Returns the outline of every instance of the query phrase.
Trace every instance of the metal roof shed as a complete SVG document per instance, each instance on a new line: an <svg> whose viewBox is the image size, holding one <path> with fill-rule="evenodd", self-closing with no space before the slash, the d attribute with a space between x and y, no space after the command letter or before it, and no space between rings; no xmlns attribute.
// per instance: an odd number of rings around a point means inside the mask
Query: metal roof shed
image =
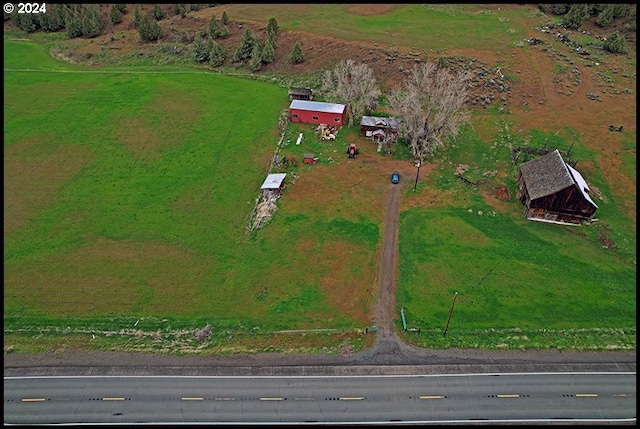
<svg viewBox="0 0 640 429"><path fill-rule="evenodd" d="M286 176L286 173L276 173L274 174L269 174L266 178L261 187L261 190L265 191L266 190L275 190L280 191L284 186L284 180Z"/></svg>

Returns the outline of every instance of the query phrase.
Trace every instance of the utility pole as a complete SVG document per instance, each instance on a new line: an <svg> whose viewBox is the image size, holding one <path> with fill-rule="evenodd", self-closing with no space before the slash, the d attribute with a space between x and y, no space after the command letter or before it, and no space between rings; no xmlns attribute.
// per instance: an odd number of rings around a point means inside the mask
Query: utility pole
<svg viewBox="0 0 640 429"><path fill-rule="evenodd" d="M447 322L443 335L445 337L448 330L449 324L454 306L457 298L457 292L455 292L453 299L452 305L449 313Z"/></svg>
<svg viewBox="0 0 640 429"><path fill-rule="evenodd" d="M416 164L417 170L415 182L413 191L415 192L416 191L418 178L421 165L421 160L418 160L418 163Z"/></svg>

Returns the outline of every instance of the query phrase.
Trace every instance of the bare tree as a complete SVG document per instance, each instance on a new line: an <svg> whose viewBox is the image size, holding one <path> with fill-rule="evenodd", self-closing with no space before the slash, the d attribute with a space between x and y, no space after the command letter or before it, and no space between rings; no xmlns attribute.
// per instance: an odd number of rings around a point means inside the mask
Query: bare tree
<svg viewBox="0 0 640 429"><path fill-rule="evenodd" d="M322 88L326 93L326 98L331 101L336 101L347 105L347 118L349 126L353 126L354 120L362 115L366 112L374 110L377 106L378 102L378 98L381 94L371 68L365 64L357 64L352 60L341 60L333 70L326 70L323 76Z"/></svg>
<svg viewBox="0 0 640 429"><path fill-rule="evenodd" d="M447 137L457 136L460 128L468 119L468 112L463 108L466 98L467 82L471 77L470 72L461 72L453 73L432 63L424 63L419 66L415 66L401 88L394 91L388 98L390 107L394 114L401 118L400 129L400 136L405 138L414 156L422 161L426 155L433 154L438 148L443 146Z"/></svg>

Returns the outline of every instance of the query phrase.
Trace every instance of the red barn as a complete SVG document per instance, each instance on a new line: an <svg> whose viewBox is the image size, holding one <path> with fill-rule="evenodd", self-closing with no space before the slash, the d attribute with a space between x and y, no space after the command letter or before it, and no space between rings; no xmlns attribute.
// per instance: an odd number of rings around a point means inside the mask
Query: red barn
<svg viewBox="0 0 640 429"><path fill-rule="evenodd" d="M290 105L289 109L290 119L293 122L299 122L315 124L325 124L340 127L345 122L346 116L346 106L341 104L301 100L293 100Z"/></svg>

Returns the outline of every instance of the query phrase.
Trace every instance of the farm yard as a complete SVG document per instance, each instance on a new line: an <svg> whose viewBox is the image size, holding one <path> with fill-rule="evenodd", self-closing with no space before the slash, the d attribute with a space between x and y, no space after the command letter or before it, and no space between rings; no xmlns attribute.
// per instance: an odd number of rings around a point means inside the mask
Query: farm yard
<svg viewBox="0 0 640 429"><path fill-rule="evenodd" d="M586 58L541 28L551 19L530 6L269 5L231 4L191 11L186 18L172 17L172 25L185 32L205 28L212 14L228 13L233 34L223 43L238 44L244 28L262 29L273 15L280 26L276 59L250 79L245 69L229 67L223 72L168 59L141 42L126 21L97 38L68 40L56 34L25 34L5 25L5 201L4 348L15 353L75 350L130 351L184 355L280 352L348 355L371 347L374 338L363 331L376 323L375 308L391 171L399 171L402 186L394 325L404 341L428 348L634 350L636 317L636 117L635 50L626 56L597 52ZM341 127L334 140L321 140L316 124L290 123L281 131L278 120L290 105L289 86L318 88L318 74L343 57L370 64L385 91L395 86L418 60L441 61L452 67L470 67L475 73L470 95L471 122L461 135L420 167L419 176L407 149L395 146L390 156L376 151L377 144L360 135L359 123ZM569 149L598 206L593 224L573 226L527 221L524 216L511 149L518 147ZM268 173L286 173L286 184L270 218L256 231L248 228L262 185ZM306 61L292 66L284 57L301 38ZM298 164L271 166L275 156L297 158ZM357 159L348 158L344 149L352 143L361 148ZM451 34L454 21L467 22L465 34ZM442 333L456 292L455 309L445 337ZM372 116L388 116L384 102ZM409 327L421 330L404 332L401 310ZM195 335L209 325L207 338ZM314 101L321 101L322 92L314 90ZM523 153L518 164L534 158ZM535 36L544 43L526 43ZM315 163L302 162L311 153Z"/></svg>

